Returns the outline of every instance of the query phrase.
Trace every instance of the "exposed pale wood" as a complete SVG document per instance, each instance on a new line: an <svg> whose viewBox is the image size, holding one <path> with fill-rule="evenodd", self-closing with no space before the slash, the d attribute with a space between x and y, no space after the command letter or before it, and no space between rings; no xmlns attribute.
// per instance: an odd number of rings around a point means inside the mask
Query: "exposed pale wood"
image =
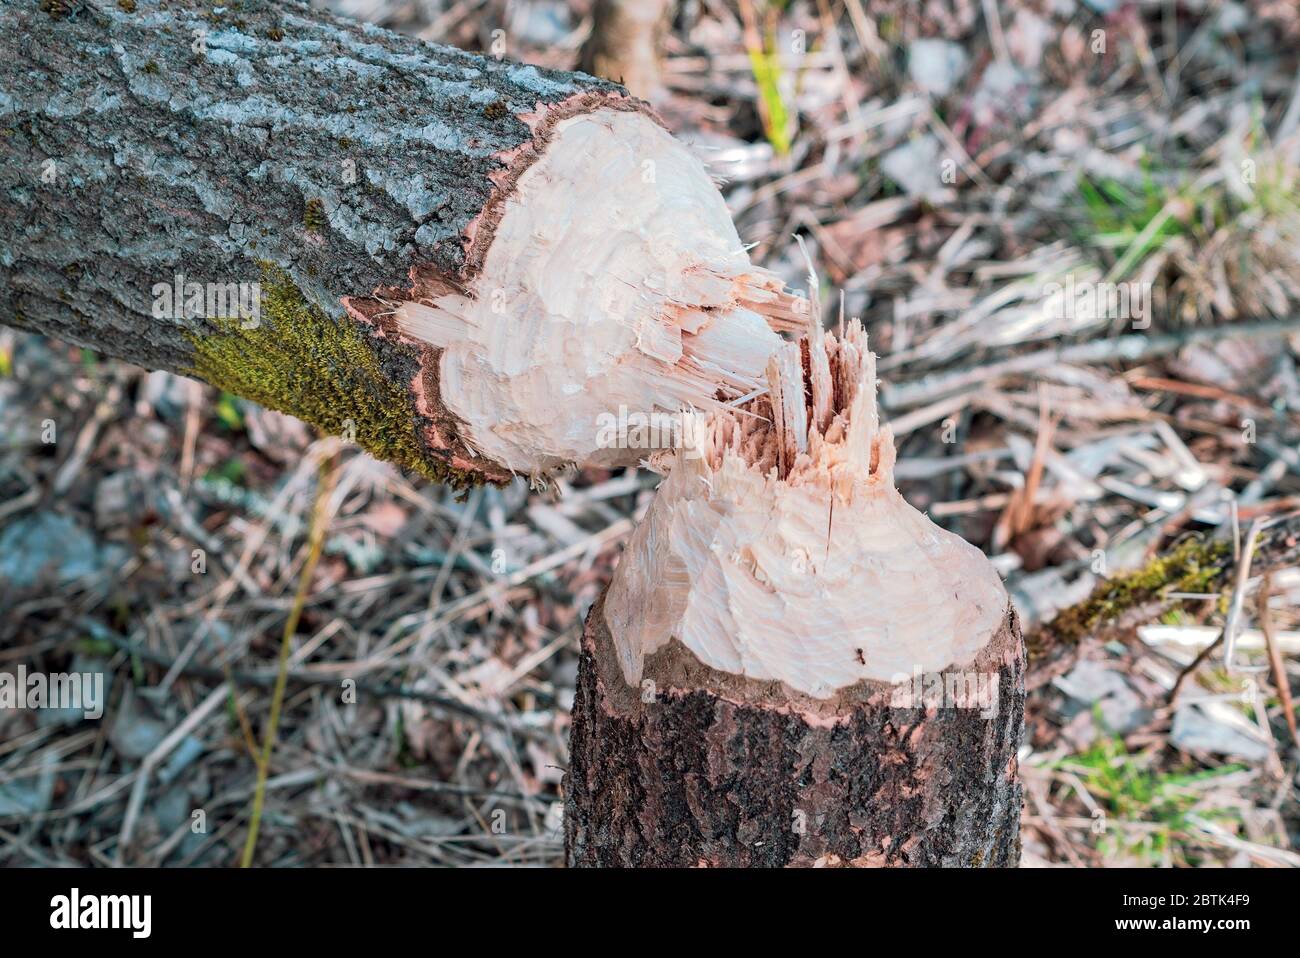
<svg viewBox="0 0 1300 958"><path fill-rule="evenodd" d="M627 683L638 685L648 659L675 643L707 666L758 681L780 681L803 694L825 699L862 680L889 682L914 670L935 671L970 660L991 638L1005 615L1008 599L997 572L977 548L932 523L904 500L893 485L894 445L889 429L879 425L875 404L875 363L857 323L840 339L828 332L818 347L832 379L838 406L824 431L811 426L802 352L808 341L787 344L768 361L769 393L749 403L748 414L717 412L698 430L704 437L701 451L679 450L659 460L669 473L641 525L634 533L611 583L606 612Z"/></svg>
<svg viewBox="0 0 1300 958"><path fill-rule="evenodd" d="M874 359L856 322L844 332L791 344L769 363L769 391L742 413L714 413L703 427L701 448L674 451L656 461L669 474L625 551L607 593L588 618L574 719L566 811L569 862L578 865L1011 864L1017 860L1020 805L1017 750L1022 734L1024 653L1019 628L997 573L979 550L929 522L893 488L893 436L877 419ZM800 357L820 350L833 385L834 409L824 430L804 378L824 362ZM917 683L967 692L916 702L911 693Z"/></svg>
<svg viewBox="0 0 1300 958"><path fill-rule="evenodd" d="M768 357L781 341L762 316L737 304L762 292L782 294L780 280L750 264L721 197L700 161L649 118L637 113L600 110L558 123L541 158L519 179L485 261L474 298L451 290L397 306L394 319L404 334L440 348L439 382L445 404L461 423L464 440L482 456L523 473L547 472L570 464L629 465L652 452L624 434L600 429L607 417L714 408L759 386Z"/></svg>

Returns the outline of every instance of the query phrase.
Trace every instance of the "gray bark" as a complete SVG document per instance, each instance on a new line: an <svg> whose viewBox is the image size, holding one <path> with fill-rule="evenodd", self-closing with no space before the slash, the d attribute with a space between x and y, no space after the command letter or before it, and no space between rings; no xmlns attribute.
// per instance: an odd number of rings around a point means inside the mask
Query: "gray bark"
<svg viewBox="0 0 1300 958"><path fill-rule="evenodd" d="M472 222L503 197L488 176L523 162L537 134L519 117L545 107L574 113L604 105L637 108L614 83L476 56L340 19L300 3L239 0L224 6L190 0L0 0L0 322L49 334L143 366L195 374L195 339L232 332L202 316L155 317L155 284L172 284L177 273L198 283L266 282L267 271L297 290L305 304L335 323L352 324L339 300L388 286L400 298L416 266L433 282L462 287L471 277L492 231L480 229L474 249L467 234ZM359 324L385 376L405 386L417 375L416 351ZM322 397L296 396L312 388L309 376L252 397L312 420ZM388 458L446 458L435 448L403 453L370 436L372 449ZM408 414L419 445L427 446L425 424L413 404ZM294 330L275 328L276 316L260 316L276 340L289 340ZM217 383L238 393L245 383Z"/></svg>

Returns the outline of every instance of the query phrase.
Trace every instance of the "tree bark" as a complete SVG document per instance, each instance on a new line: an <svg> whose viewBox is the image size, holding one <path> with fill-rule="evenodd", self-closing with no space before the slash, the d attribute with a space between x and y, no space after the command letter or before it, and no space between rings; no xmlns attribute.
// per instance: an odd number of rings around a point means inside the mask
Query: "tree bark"
<svg viewBox="0 0 1300 958"><path fill-rule="evenodd" d="M973 708L904 708L910 689L864 682L837 709L770 690L738 701L735 679L694 663L687 683L630 687L618 672L602 596L589 614L582 647L565 790L566 861L570 867L1013 866L1019 863L1021 798L1017 754L1023 730L1024 653L1013 611L971 668L997 674L997 712L990 717Z"/></svg>
<svg viewBox="0 0 1300 958"><path fill-rule="evenodd" d="M336 18L302 3L250 0L224 6L190 0L0 0L0 281L0 320L152 368L192 375L355 439L379 456L452 482L510 477L458 440L458 423L439 406L435 352L397 331L384 304L467 288L476 279L513 182L535 161L558 121L598 109L645 112L646 107L607 81L475 56ZM159 291L180 277L203 284L259 283L266 300L254 327L250 315L158 315Z"/></svg>

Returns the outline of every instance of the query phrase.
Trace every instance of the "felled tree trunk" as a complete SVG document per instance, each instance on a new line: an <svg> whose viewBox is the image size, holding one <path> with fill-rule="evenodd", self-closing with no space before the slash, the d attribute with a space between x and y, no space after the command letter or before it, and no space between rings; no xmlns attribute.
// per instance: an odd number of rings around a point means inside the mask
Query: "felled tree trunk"
<svg viewBox="0 0 1300 958"><path fill-rule="evenodd" d="M1007 866L1018 864L1021 797L1017 753L1023 732L1025 654L1016 619L996 572L980 552L911 509L892 486L893 436L876 422L874 362L859 328L839 338L818 336L780 350L769 368L769 393L738 414L716 415L697 432L698 445L666 457L667 477L621 560L607 593L590 612L584 635L565 789L566 854L572 866Z"/></svg>
<svg viewBox="0 0 1300 958"><path fill-rule="evenodd" d="M720 197L700 162L665 131L647 106L610 82L471 55L340 19L301 3L252 0L224 6L190 0L0 0L0 321L48 334L148 367L191 375L358 441L379 456L453 483L547 474L572 462L632 464L639 453L600 445L598 416L621 405L640 412L711 403L753 387L775 337L761 313L781 313L784 294L773 277L750 266Z"/></svg>

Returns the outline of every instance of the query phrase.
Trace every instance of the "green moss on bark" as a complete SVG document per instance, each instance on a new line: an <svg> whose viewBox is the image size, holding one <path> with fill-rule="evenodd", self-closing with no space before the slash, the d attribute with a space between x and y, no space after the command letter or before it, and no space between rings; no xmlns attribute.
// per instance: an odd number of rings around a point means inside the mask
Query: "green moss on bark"
<svg viewBox="0 0 1300 958"><path fill-rule="evenodd" d="M213 335L191 337L195 351L193 375L227 391L300 418L327 433L351 438L376 457L405 467L431 480L459 487L475 483L474 477L432 456L418 433L419 422L407 384L393 380L382 368L374 340L351 320L333 320L305 298L289 276L274 265L263 263L260 323L249 329L238 319L214 321L221 330Z"/></svg>
<svg viewBox="0 0 1300 958"><path fill-rule="evenodd" d="M1205 540L1192 538L1183 542L1167 554L1153 559L1140 569L1106 579L1095 588L1089 598L1060 612L1053 620L1031 637L1028 643L1028 652L1031 662L1057 644L1073 644L1116 621L1129 611L1165 600L1166 595L1172 592L1209 593L1221 592L1225 583L1226 572L1231 562L1231 544L1223 540Z"/></svg>
<svg viewBox="0 0 1300 958"><path fill-rule="evenodd" d="M329 224L323 201L318 198L312 198L306 202L304 214L304 225L308 232L318 234L323 232Z"/></svg>

